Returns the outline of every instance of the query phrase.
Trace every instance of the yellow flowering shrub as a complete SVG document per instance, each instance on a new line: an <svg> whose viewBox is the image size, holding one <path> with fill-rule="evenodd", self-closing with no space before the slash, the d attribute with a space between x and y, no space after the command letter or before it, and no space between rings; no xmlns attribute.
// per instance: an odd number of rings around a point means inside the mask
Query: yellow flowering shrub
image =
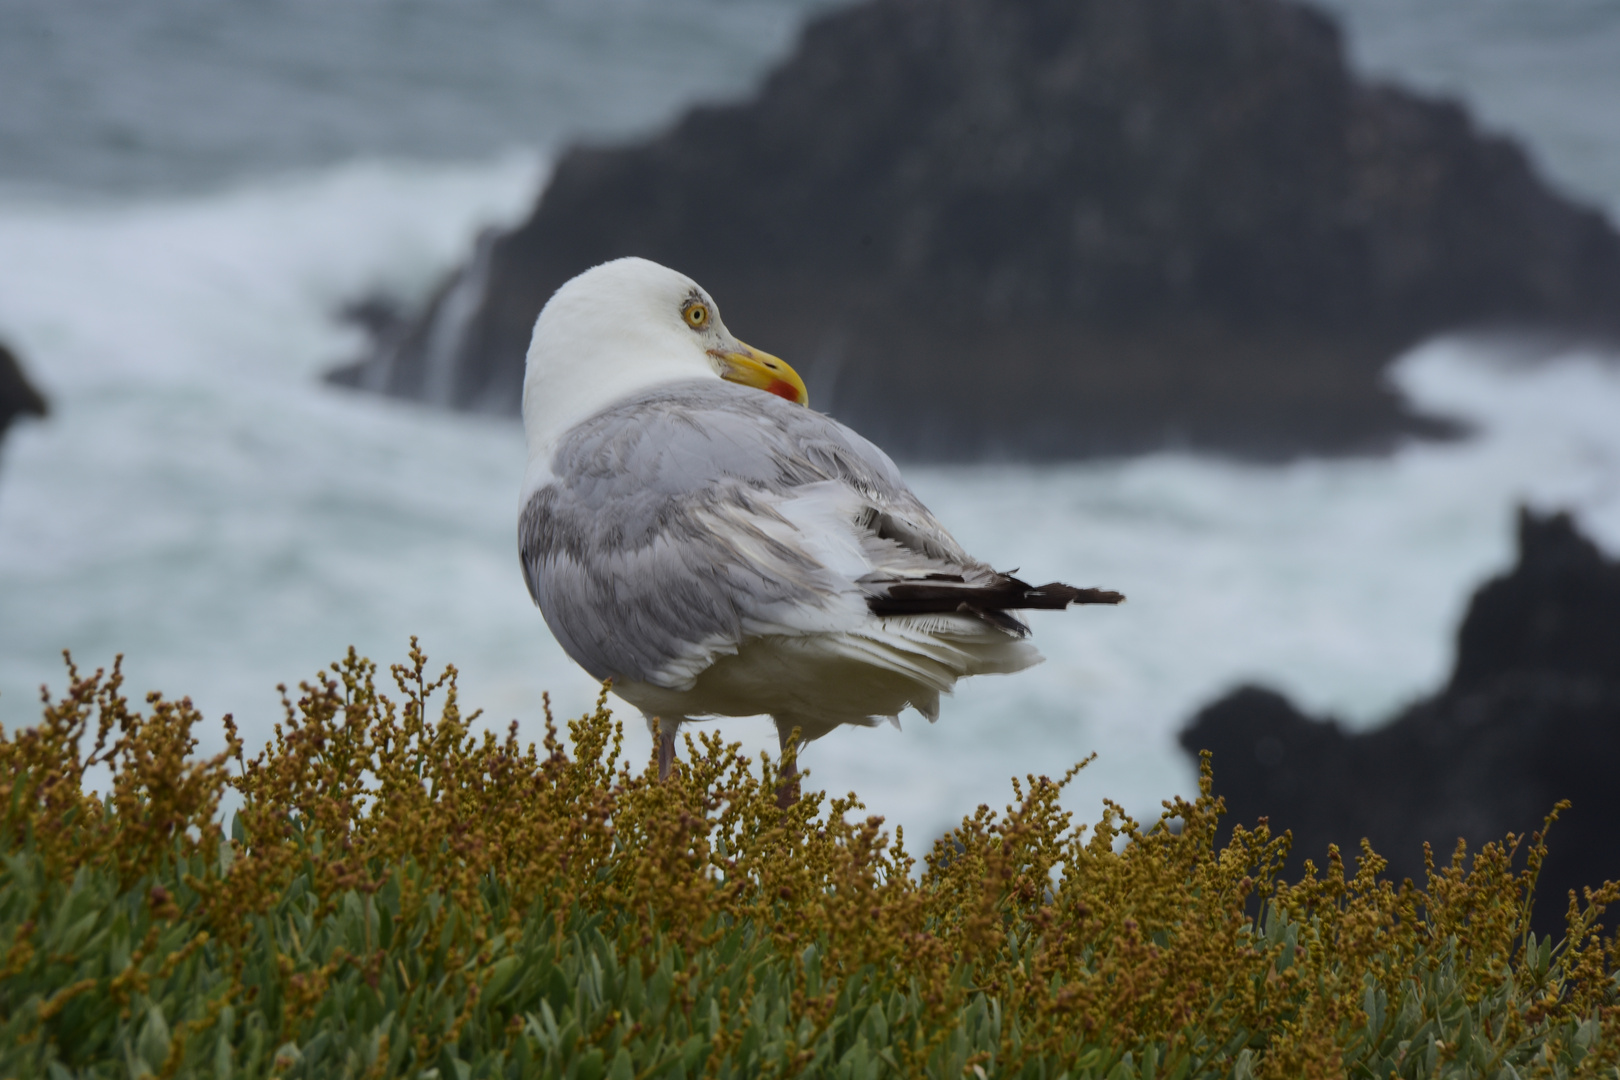
<svg viewBox="0 0 1620 1080"><path fill-rule="evenodd" d="M227 754L196 759L197 710L153 695L142 712L123 697L120 672L79 673L34 727L0 736L0 1077L337 1076L639 1078L717 1076L1195 1078L1620 1076L1620 951L1597 921L1620 892L1611 884L1570 900L1564 940L1538 940L1526 927L1544 839L1510 836L1471 855L1460 848L1417 885L1382 880L1383 860L1364 848L1352 872L1335 850L1296 883L1277 879L1288 841L1254 822L1220 845L1206 759L1199 799L1173 801L1146 827L1110 805L1095 826L1075 825L1059 801L1067 776L1017 781L1002 813L982 807L917 861L855 799L809 794L786 810L777 803L778 762L751 762L712 734L695 739L667 782L623 759L620 728L605 706L532 744L471 729L450 668L434 679L416 645L383 692L373 663L351 654L289 699L272 743L250 756L227 717ZM234 790L242 806L221 826L220 801Z"/></svg>

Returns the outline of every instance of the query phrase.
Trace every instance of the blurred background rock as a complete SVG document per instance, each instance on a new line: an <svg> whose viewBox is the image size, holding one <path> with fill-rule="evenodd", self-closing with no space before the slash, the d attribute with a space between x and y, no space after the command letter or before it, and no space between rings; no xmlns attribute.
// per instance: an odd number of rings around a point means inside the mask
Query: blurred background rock
<svg viewBox="0 0 1620 1080"><path fill-rule="evenodd" d="M448 406L517 414L528 335L544 299L581 267L633 253L684 268L722 300L728 319L805 366L823 407L904 457L967 460L1135 453L1172 445L1267 457L1384 448L1398 435L1445 429L1412 416L1380 375L1390 359L1430 334L1487 325L1606 331L1620 310L1620 239L1601 214L1549 191L1514 141L1482 135L1458 105L1351 77L1334 22L1315 9L1278 0L1089 0L875 0L819 17L757 95L742 105L697 108L655 138L619 149L577 148L564 155L532 216L517 230L487 239L409 328L337 380Z"/></svg>
<svg viewBox="0 0 1620 1080"><path fill-rule="evenodd" d="M0 342L0 441L13 423L20 417L45 417L49 411L46 400L28 381L15 354Z"/></svg>
<svg viewBox="0 0 1620 1080"><path fill-rule="evenodd" d="M1221 764L1214 785L1236 823L1268 817L1275 831L1293 831L1292 873L1308 859L1325 868L1329 844L1336 844L1352 870L1364 836L1389 862L1390 875L1424 883L1423 843L1430 842L1436 867L1449 864L1458 837L1473 851L1512 832L1528 838L1560 799L1573 802L1551 832L1555 839L1540 879L1536 930L1558 936L1570 892L1620 877L1620 846L1614 835L1620 800L1613 770L1620 759L1620 562L1608 559L1562 514L1544 517L1524 511L1518 521L1518 561L1510 572L1492 579L1475 592L1459 629L1454 667L1445 685L1370 731L1352 734L1332 720L1306 717L1283 696L1259 686L1241 687L1201 711L1180 736L1190 754L1209 749Z"/></svg>

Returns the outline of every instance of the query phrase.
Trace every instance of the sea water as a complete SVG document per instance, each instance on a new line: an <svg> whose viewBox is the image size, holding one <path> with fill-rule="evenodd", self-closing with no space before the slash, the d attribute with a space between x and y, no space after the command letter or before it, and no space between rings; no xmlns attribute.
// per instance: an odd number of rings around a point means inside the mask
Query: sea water
<svg viewBox="0 0 1620 1080"><path fill-rule="evenodd" d="M516 424L450 414L326 387L318 375L363 344L332 313L358 295L421 296L487 226L521 218L544 179L551 149L573 130L628 131L671 113L670 85L688 97L734 93L785 47L804 5L685 3L673 24L629 4L534 6L553 21L529 25L497 3L467 6L498 30L504 17L544 38L557 97L535 139L512 138L536 109L498 102L474 30L445 56L416 41L449 6L356 5L341 17L289 1L313 43L285 26L256 35L174 0L176 27L97 25L86 57L33 60L39 78L89 95L82 115L49 96L62 145L46 146L1 94L0 137L29 152L0 160L0 177L0 325L54 405L49 422L19 425L0 450L0 722L12 729L37 717L39 686L63 687L62 648L90 668L124 655L130 690L189 694L210 719L200 750L219 748L218 716L230 711L255 745L281 715L276 684L306 680L352 645L386 666L418 635L434 661L458 665L464 699L499 729L515 718L526 738L538 738L545 691L562 717L586 711L598 690L557 648L523 589L514 544L523 437ZM1511 563L1515 507L1569 508L1603 545L1620 551L1620 362L1580 344L1447 338L1420 345L1394 367L1391 378L1416 407L1472 425L1464 441L1407 444L1388 457L1251 465L1174 453L1062 466L906 469L915 488L972 552L1030 578L1120 588L1124 607L1037 614L1032 621L1047 663L1024 674L965 682L933 726L912 713L902 727L838 731L805 752L812 786L859 793L871 809L926 839L981 803L1005 804L1011 775L1056 774L1094 752L1067 805L1092 817L1105 796L1142 815L1193 786L1194 768L1174 737L1197 707L1245 680L1279 687L1307 708L1363 727L1436 686L1449 668L1454 627L1474 586ZM267 146L207 134L230 116L154 121L97 80L173 100L160 44L197 95L215 86L223 113L262 118ZM1524 131L1566 187L1611 206L1620 183L1574 136ZM383 106L390 86L429 117L479 114L489 130L409 137ZM627 53L664 58L615 102L581 105L593 64L610 70ZM374 37L391 27L415 80L374 56L347 75L333 41ZM775 746L768 721L747 718L712 725L754 752ZM205 64L173 40L186 26L241 62ZM44 6L0 0L0 19L61 28ZM1493 76L1481 93L1497 117L1513 115L1513 81ZM651 741L627 709L629 755L644 761ZM130 112L125 150L102 129L119 108ZM1588 143L1605 146L1604 117L1580 126ZM640 14L632 29L589 11ZM1545 97L1552 63L1523 94ZM710 70L719 55L741 60L721 76Z"/></svg>

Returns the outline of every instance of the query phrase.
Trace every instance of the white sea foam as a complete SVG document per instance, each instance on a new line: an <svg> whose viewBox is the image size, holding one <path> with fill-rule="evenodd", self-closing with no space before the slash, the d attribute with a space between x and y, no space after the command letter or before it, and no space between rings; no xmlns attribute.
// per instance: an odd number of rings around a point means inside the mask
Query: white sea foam
<svg viewBox="0 0 1620 1080"><path fill-rule="evenodd" d="M462 169L363 165L199 199L126 205L47 204L0 197L0 334L16 343L56 408L51 421L16 429L0 461L0 718L12 728L35 717L37 685L61 686L60 648L95 666L125 652L132 689L189 693L211 717L231 710L255 742L279 716L274 684L305 679L351 644L382 662L402 659L408 635L419 634L433 657L461 667L465 700L538 736L540 692L549 690L564 714L584 710L596 689L558 650L525 595L515 560L515 496L524 457L517 425L430 411L324 387L315 375L357 345L329 316L341 301L377 288L417 293L468 250L478 226L520 214L542 169L533 157ZM1124 608L1041 615L1035 629L1048 663L1019 676L966 683L936 724L837 732L807 751L813 784L860 791L873 809L927 837L981 802L1005 803L1010 774L1055 773L1095 750L1098 755L1069 804L1089 816L1105 794L1140 812L1191 786L1192 769L1173 739L1193 709L1242 679L1263 679L1310 707L1366 724L1434 685L1447 670L1452 629L1474 584L1510 562L1514 505L1570 506L1605 544L1620 549L1620 371L1611 360L1572 347L1536 365L1510 362L1482 344L1450 339L1414 351L1395 371L1400 387L1423 406L1476 423L1480 435L1462 443L1410 445L1390 458L1252 466L1173 455L1051 468L908 469L917 489L974 552L1032 577L1118 587L1131 596ZM722 729L756 750L773 742L767 722L736 720ZM629 724L631 754L650 748L639 722Z"/></svg>
<svg viewBox="0 0 1620 1080"><path fill-rule="evenodd" d="M0 202L0 335L12 339L54 406L50 422L16 428L0 462L0 720L27 723L39 682L60 683L59 648L98 665L126 652L134 685L188 692L214 713L232 709L256 724L272 716L275 682L306 676L352 641L380 656L397 657L408 632L483 621L481 596L511 599L506 626L523 621L510 554L491 538L469 549L454 537L503 535L522 454L512 429L396 405L324 387L316 373L353 352L360 342L330 317L340 302L376 289L419 292L464 253L476 228L522 214L542 177L542 163L532 154L470 169L367 164L197 200L126 206ZM475 649L455 637L458 657Z"/></svg>

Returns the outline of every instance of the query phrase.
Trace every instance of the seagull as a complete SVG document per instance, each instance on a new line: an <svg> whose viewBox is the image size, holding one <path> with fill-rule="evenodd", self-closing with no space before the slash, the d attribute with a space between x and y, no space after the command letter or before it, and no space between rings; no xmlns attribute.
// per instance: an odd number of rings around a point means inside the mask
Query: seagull
<svg viewBox="0 0 1620 1080"><path fill-rule="evenodd" d="M957 680L971 675L1016 672L1041 661L1016 610L1120 603L1122 594L1055 583L1034 587L970 556L908 487L892 459L853 430L810 407L806 384L788 364L733 337L712 297L690 277L635 256L597 265L560 286L538 316L527 356L522 406L527 452L518 528L521 565L529 591L560 646L586 671L642 713L657 744L660 779L673 767L676 733L689 719L767 715L775 722L781 748L784 806L797 796L797 750L843 724L870 726L912 707L932 722Z"/></svg>

